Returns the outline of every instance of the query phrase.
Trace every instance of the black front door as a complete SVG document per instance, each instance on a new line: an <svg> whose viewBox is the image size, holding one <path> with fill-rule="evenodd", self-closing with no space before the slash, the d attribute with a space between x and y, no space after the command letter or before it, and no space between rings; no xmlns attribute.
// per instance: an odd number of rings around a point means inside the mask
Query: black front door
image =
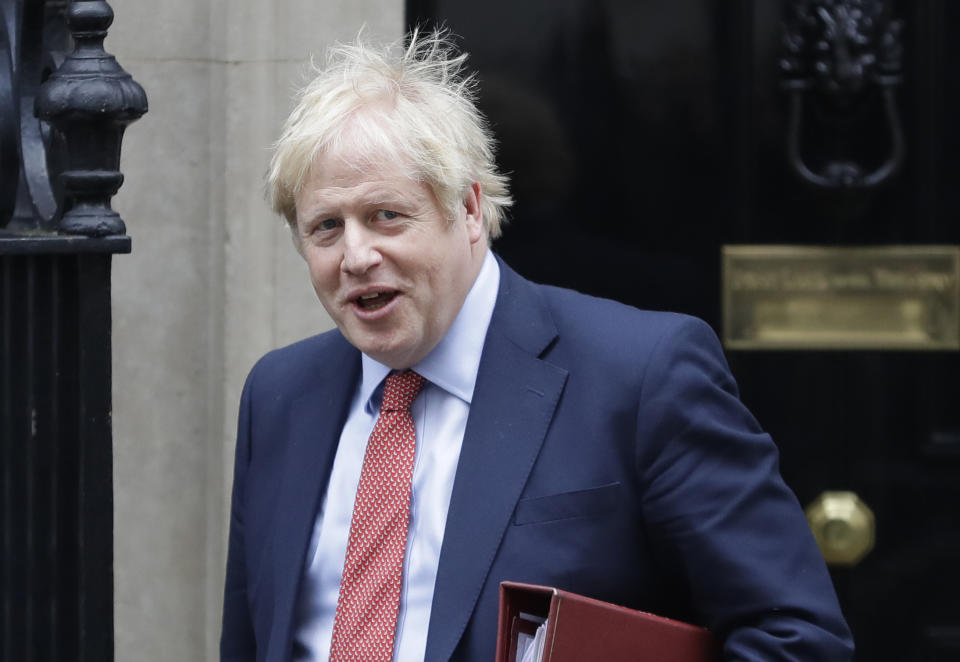
<svg viewBox="0 0 960 662"><path fill-rule="evenodd" d="M408 0L408 22L446 22L461 38L482 81L482 104L501 142L498 162L512 175L516 203L510 224L494 248L525 276L649 308L675 310L701 316L722 333L721 253L729 245L950 247L960 244L960 173L955 156L960 146L960 3L944 0L531 0L524 1ZM957 660L960 654L960 354L953 349L808 349L727 350L745 401L782 449L782 472L805 506L827 490L855 493L874 513L874 548L853 565L830 567L842 604L855 635L860 661Z"/></svg>

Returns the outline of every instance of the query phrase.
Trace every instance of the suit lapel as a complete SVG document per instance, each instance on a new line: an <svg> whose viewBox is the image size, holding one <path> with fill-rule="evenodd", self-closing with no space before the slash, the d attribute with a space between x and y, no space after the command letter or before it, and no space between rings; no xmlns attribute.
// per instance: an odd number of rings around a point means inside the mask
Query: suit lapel
<svg viewBox="0 0 960 662"><path fill-rule="evenodd" d="M274 625L267 655L268 660L285 660L289 658L292 637L293 613L304 568L306 552L316 519L321 497L325 491L339 438L361 370L360 353L339 336L339 343L333 352L325 353L317 370L327 379L318 379L317 387L301 395L291 404L287 436L288 442L284 476L277 505L277 519L275 531L275 563L274 572L275 602Z"/></svg>
<svg viewBox="0 0 960 662"><path fill-rule="evenodd" d="M555 411L566 380L567 372L538 358L556 337L556 328L535 286L519 277L501 262L501 282L496 306L486 338L453 489L438 568L425 657L428 662L449 660L469 621L515 507L525 485Z"/></svg>

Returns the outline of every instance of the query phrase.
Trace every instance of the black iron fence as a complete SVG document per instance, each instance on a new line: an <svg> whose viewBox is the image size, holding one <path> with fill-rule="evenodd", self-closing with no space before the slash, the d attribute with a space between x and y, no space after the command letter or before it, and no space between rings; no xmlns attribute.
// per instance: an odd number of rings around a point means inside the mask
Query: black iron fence
<svg viewBox="0 0 960 662"><path fill-rule="evenodd" d="M143 90L102 47L114 14L104 0L3 0L0 4L0 296L0 640L0 661L99 661L113 660L113 499L112 495L110 267L112 255L131 251L123 221L109 204L124 179L118 168L123 129L148 110Z"/></svg>

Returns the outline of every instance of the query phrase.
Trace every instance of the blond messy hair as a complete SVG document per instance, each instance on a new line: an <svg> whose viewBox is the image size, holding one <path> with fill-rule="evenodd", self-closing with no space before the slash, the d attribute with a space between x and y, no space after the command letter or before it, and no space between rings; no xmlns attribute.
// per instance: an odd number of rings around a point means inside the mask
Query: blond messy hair
<svg viewBox="0 0 960 662"><path fill-rule="evenodd" d="M274 150L267 178L267 197L272 209L284 216L293 229L296 224L295 200L320 154L352 154L351 166L361 170L386 162L407 169L410 178L428 184L450 219L454 219L468 189L476 182L482 190L481 211L488 240L500 236L506 208L512 204L507 177L497 171L494 156L494 139L485 118L476 107L477 85L475 75L464 72L467 54L459 52L444 29L423 33L416 29L405 39L382 47L372 46L359 37L354 43L330 46L323 66L314 66L315 76L298 94L296 106L287 119Z"/></svg>

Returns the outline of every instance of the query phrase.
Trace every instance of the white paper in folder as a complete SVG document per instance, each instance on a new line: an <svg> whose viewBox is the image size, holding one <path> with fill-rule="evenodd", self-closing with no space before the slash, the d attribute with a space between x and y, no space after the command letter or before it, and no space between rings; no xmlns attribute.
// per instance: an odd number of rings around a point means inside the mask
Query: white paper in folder
<svg viewBox="0 0 960 662"><path fill-rule="evenodd" d="M519 617L522 621L525 621L531 625L531 630L533 624L539 624L535 632L531 633L522 631L518 633L516 652L514 660L517 662L540 662L542 659L546 630L546 620L542 617L522 612L520 612Z"/></svg>

